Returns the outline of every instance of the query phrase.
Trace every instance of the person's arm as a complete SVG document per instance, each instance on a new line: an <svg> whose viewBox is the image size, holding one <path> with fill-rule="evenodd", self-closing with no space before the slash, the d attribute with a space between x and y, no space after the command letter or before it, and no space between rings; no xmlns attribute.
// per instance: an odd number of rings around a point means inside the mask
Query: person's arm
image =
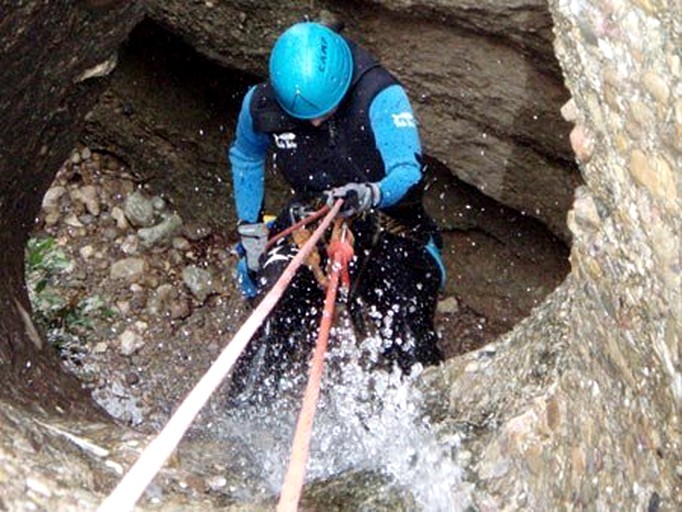
<svg viewBox="0 0 682 512"><path fill-rule="evenodd" d="M385 166L386 176L377 183L380 193L379 208L390 206L396 203L407 193L410 188L419 182L422 176L420 164L416 157L421 154L421 144L416 121L414 117L412 108L405 91L402 86L396 84L381 91L372 101L369 111L370 122L375 138L377 147L382 157Z"/></svg>
<svg viewBox="0 0 682 512"><path fill-rule="evenodd" d="M250 111L250 104L255 88L253 86L245 95L238 118L234 142L229 149L228 154L231 168L237 217L241 223L253 223L258 222L264 196L265 162L269 140L268 135L254 131L253 122Z"/></svg>

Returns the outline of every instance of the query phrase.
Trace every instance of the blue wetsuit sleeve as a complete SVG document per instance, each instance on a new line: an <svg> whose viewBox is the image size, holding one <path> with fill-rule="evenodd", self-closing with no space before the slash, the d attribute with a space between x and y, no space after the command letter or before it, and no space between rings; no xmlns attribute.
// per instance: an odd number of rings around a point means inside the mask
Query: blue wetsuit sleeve
<svg viewBox="0 0 682 512"><path fill-rule="evenodd" d="M396 84L389 87L380 92L373 100L369 110L370 124L373 131L377 147L385 165L386 176L378 182L381 193L381 200L378 206L383 207L391 206L400 200L412 186L419 182L422 176L420 164L416 157L421 154L421 144L417 127L412 108L406 93L402 86Z"/></svg>
<svg viewBox="0 0 682 512"><path fill-rule="evenodd" d="M252 87L245 95L237 123L235 138L227 153L231 167L233 186L237 216L240 221L249 222L258 222L264 196L265 162L269 140L267 134L256 132L253 127L253 121L250 111L250 106L255 87Z"/></svg>

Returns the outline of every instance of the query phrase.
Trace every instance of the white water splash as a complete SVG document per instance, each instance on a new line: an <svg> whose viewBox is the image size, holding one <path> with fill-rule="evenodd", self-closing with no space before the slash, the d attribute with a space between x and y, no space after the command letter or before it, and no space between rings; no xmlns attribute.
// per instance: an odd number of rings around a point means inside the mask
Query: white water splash
<svg viewBox="0 0 682 512"><path fill-rule="evenodd" d="M305 481L324 480L352 471L369 471L381 474L399 490L410 493L422 511L464 511L470 503L462 482L462 469L454 462L460 439L450 437L447 441L438 438L420 409L421 398L412 383L418 376L419 370L406 377L398 371L364 370L361 363L368 353L376 353L377 340L367 338L359 349L349 329L335 328L333 332L332 347L327 359L322 395L316 415ZM233 440L238 436L240 444L251 452L250 459L260 466L257 470L274 495L278 494L285 475L300 399L292 403L279 401L271 408L242 409L220 419L220 429L224 437ZM215 433L216 421L212 427Z"/></svg>

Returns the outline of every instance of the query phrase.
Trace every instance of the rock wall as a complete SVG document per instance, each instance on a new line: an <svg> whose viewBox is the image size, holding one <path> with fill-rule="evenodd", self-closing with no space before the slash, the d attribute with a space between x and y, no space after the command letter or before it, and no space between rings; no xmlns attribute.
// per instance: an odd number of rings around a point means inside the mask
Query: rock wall
<svg viewBox="0 0 682 512"><path fill-rule="evenodd" d="M149 0L149 18L189 43L202 56L222 66L252 75L241 88L265 76L269 49L283 28L305 17L344 21L346 33L373 51L407 86L420 120L426 153L447 165L455 176L477 187L487 195L548 225L552 232L566 240L571 239L564 220L580 178L568 143L569 124L560 117L559 107L569 98L551 49L551 19L544 1L463 3L441 2L313 2L291 1L266 4L259 2L190 2ZM88 124L88 144L129 156L137 176L157 190L170 191L186 219L194 215L219 227L231 226L234 218L230 203L221 205L222 215L206 219L204 206L181 194L181 188L202 190L193 197L218 196L216 189L229 198L230 182L222 151L232 138L233 125L198 113L204 96L173 98L159 90L157 105L132 102L136 84L124 78L102 100ZM194 79L190 70L184 74L176 72L170 80ZM170 84L158 79L156 85L162 89ZM286 194L285 187L273 180L274 186ZM176 122L180 115L192 121ZM200 157L183 159L182 153ZM133 110L123 108L129 100ZM189 186L173 185L181 180Z"/></svg>
<svg viewBox="0 0 682 512"><path fill-rule="evenodd" d="M112 1L85 0L77 3L27 1L3 7L0 28L0 111L2 115L0 126L0 296L3 312L0 316L0 375L13 380L13 386L1 388L3 392L16 391L21 396L20 388L28 388L35 402L52 395L52 380L60 378L56 359L51 351L42 350L43 342L30 318L30 306L24 283L24 247L40 207L43 195L77 139L85 116L106 86L104 78L115 67L117 46L142 16L138 5ZM61 408L78 407L79 402L68 403L68 398L60 403Z"/></svg>
<svg viewBox="0 0 682 512"><path fill-rule="evenodd" d="M435 400L434 409L441 408L443 431L463 433L472 452L471 476L477 483L473 501L481 508L600 510L678 510L682 505L680 489L680 412L682 408L682 337L680 244L681 106L675 92L680 90L680 3L627 1L562 3L550 2L555 18L556 48L575 102L563 111L578 124L570 136L577 155L581 157L586 186L580 188L568 220L574 235L571 257L572 275L533 315L499 343L469 355L433 375L436 397L445 388L450 396L447 407Z"/></svg>
<svg viewBox="0 0 682 512"><path fill-rule="evenodd" d="M577 124L571 136L585 182L579 190L569 218L574 239L571 258L573 273L531 316L500 341L428 373L424 388L429 415L442 435L461 435L464 440L460 460L469 462L466 475L472 503L481 510L679 510L682 506L679 463L682 401L681 353L682 315L680 244L682 162L679 45L682 15L678 1L620 0L601 2L551 0L550 6L555 25L555 48L575 104L563 112ZM95 77L107 71L112 51L139 17L138 5L119 2L85 1L75 4L63 2L25 2L11 10L0 27L2 53L0 186L1 261L3 314L0 318L0 359L3 371L50 366L33 355L40 344L25 313L28 305L23 283L23 245L44 191L70 149L97 90ZM7 503L39 503L46 509L57 509L74 499L64 489L77 489L82 504L97 503L111 476L110 451L101 451L72 434L11 408L11 419L3 423L3 445L3 509ZM449 1L378 3L377 13L394 12L398 19L412 12L427 16L446 16ZM264 19L235 15L230 26L219 29L225 43L236 43ZM261 32L261 45L234 50L253 63L261 61L269 32ZM64 472L61 466L67 446L74 459L85 460L77 472ZM161 3L150 2L152 15L172 24ZM498 38L518 44L521 31L498 30ZM56 378L33 390L48 394L66 381ZM534 36L522 55L531 55L543 37ZM484 17L474 7L458 4L471 18ZM279 8L263 6L260 13L278 18ZM202 48L201 32L186 35ZM254 7L250 2L233 2L230 8ZM212 56L229 63L229 51ZM198 8L199 3L182 3L185 9ZM107 433L115 436L122 431L110 427ZM60 493L48 487L58 480ZM41 456L39 467L28 464ZM12 434L31 431L30 437Z"/></svg>

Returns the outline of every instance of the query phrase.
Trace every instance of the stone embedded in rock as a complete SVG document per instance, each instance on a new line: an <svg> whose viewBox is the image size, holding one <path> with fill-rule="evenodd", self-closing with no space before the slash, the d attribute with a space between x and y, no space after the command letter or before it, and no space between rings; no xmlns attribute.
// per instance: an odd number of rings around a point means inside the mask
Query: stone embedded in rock
<svg viewBox="0 0 682 512"><path fill-rule="evenodd" d="M437 311L442 314L455 314L460 310L459 305L457 300L455 296L450 296L438 302Z"/></svg>
<svg viewBox="0 0 682 512"><path fill-rule="evenodd" d="M180 229L183 223L179 215L173 213L165 217L163 221L155 226L147 228L143 228L138 231L138 235L142 244L146 247L151 247L161 242L172 238Z"/></svg>
<svg viewBox="0 0 682 512"><path fill-rule="evenodd" d="M183 233L186 238L192 241L198 241L203 239L207 237L212 233L211 229L206 226L197 224L196 222L186 223L183 229Z"/></svg>
<svg viewBox="0 0 682 512"><path fill-rule="evenodd" d="M161 316L170 314L172 305L178 294L176 287L168 283L164 283L157 287L147 302L147 309L151 315L161 315Z"/></svg>
<svg viewBox="0 0 682 512"><path fill-rule="evenodd" d="M48 189L43 198L42 205L42 209L48 214L59 211L59 201L62 196L66 193L66 188L62 186L55 186Z"/></svg>
<svg viewBox="0 0 682 512"><path fill-rule="evenodd" d="M182 274L183 281L197 300L201 303L203 303L209 295L215 291L213 275L208 271L193 265L185 267Z"/></svg>
<svg viewBox="0 0 682 512"><path fill-rule="evenodd" d="M119 350L121 354L125 356L129 356L141 349L145 344L145 342L141 335L136 332L132 330L128 329L123 332L119 337L120 348Z"/></svg>
<svg viewBox="0 0 682 512"><path fill-rule="evenodd" d="M130 234L120 243L120 249L126 254L130 255L134 254L138 252L139 244L139 239L137 235Z"/></svg>
<svg viewBox="0 0 682 512"><path fill-rule="evenodd" d="M144 259L138 258L126 258L113 263L110 270L110 276L112 279L123 280L130 282L136 282L142 279L148 270L148 264Z"/></svg>
<svg viewBox="0 0 682 512"><path fill-rule="evenodd" d="M128 229L129 225L127 218L123 210L117 206L114 206L111 211L111 216L116 222L117 228L123 230Z"/></svg>
<svg viewBox="0 0 682 512"><path fill-rule="evenodd" d="M187 299L183 299L172 303L170 309L170 319L175 320L183 319L189 316L191 312L190 306Z"/></svg>
<svg viewBox="0 0 682 512"><path fill-rule="evenodd" d="M143 193L138 190L127 197L124 206L125 215L132 225L136 227L148 227L153 225L155 220L154 208L151 199L147 198Z"/></svg>
<svg viewBox="0 0 682 512"><path fill-rule="evenodd" d="M91 185L85 185L85 186L72 190L71 195L72 199L81 203L85 206L86 209L91 215L98 216L100 212L100 207L98 195L98 192L95 186Z"/></svg>

